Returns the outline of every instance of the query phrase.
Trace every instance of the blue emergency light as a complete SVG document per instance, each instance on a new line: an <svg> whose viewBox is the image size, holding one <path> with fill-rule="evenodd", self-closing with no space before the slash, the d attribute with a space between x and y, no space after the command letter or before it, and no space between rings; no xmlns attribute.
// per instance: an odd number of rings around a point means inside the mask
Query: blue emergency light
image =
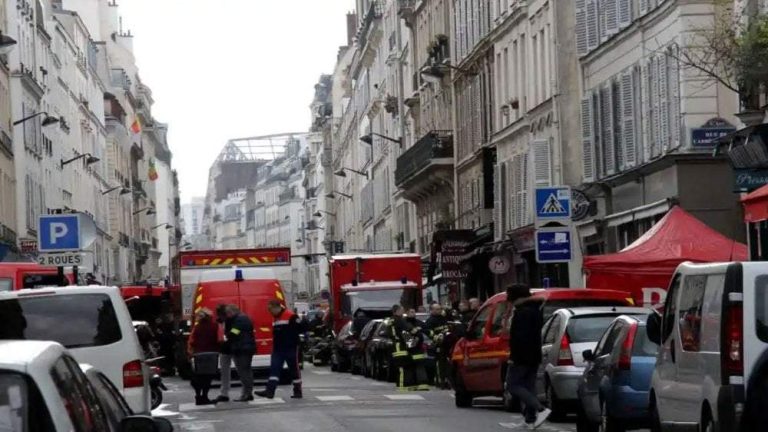
<svg viewBox="0 0 768 432"><path fill-rule="evenodd" d="M244 280L242 269L235 268L235 280L236 282L240 282Z"/></svg>

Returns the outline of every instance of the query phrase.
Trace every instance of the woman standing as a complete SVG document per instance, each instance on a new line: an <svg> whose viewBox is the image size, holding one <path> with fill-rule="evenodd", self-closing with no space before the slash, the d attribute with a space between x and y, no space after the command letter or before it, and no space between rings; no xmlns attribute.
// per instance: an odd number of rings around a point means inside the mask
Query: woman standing
<svg viewBox="0 0 768 432"><path fill-rule="evenodd" d="M193 359L193 363L194 375L191 382L195 392L195 401L196 405L210 405L215 403L208 398L208 393L211 387L211 384L218 371L218 354L219 350L218 331L218 323L213 319L211 310L204 308L197 313L195 324L189 339L189 352Z"/></svg>

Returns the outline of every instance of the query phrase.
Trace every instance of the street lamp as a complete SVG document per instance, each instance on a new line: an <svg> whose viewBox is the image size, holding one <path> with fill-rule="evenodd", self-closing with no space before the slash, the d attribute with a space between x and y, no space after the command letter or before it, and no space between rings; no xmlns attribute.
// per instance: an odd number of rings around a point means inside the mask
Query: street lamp
<svg viewBox="0 0 768 432"><path fill-rule="evenodd" d="M89 153L84 154L80 155L65 161L66 160L61 159L61 166L62 168L67 165L78 160L85 158L86 160L86 165L91 165L101 160L99 158L94 156Z"/></svg>
<svg viewBox="0 0 768 432"><path fill-rule="evenodd" d="M326 214L331 216L336 217L336 214L334 213L323 210L317 210L314 214L313 212L313 217L319 218L322 217L323 214Z"/></svg>
<svg viewBox="0 0 768 432"><path fill-rule="evenodd" d="M144 208L143 208L132 213L135 215L136 215L145 211L146 211L146 215L153 215L157 213L153 207L146 207Z"/></svg>
<svg viewBox="0 0 768 432"><path fill-rule="evenodd" d="M335 194L337 194L344 197L348 199L352 199L353 198L352 195L336 191L334 191L327 194L326 193L326 198L333 199L335 199Z"/></svg>
<svg viewBox="0 0 768 432"><path fill-rule="evenodd" d="M425 79L432 78L436 80L440 80L447 74L447 70L442 69L444 68L450 70L456 70L470 76L475 76L479 74L475 70L471 70L465 69L451 65L447 60L441 63L435 63L422 67L419 72Z"/></svg>
<svg viewBox="0 0 768 432"><path fill-rule="evenodd" d="M104 191L102 191L102 195L106 195L117 190L121 190L120 195L126 195L131 193L131 190L127 188L121 186L117 186L108 189Z"/></svg>
<svg viewBox="0 0 768 432"><path fill-rule="evenodd" d="M396 143L402 147L402 138L398 139L393 138L377 133L373 133L373 132L360 137L359 140L369 145L373 145L373 135L389 141Z"/></svg>
<svg viewBox="0 0 768 432"><path fill-rule="evenodd" d="M337 170L339 171L334 172L334 175L341 177L346 177L346 172L344 171L349 171L365 177L367 179L369 179L369 176L367 172L364 172L356 170L349 168L344 167Z"/></svg>
<svg viewBox="0 0 768 432"><path fill-rule="evenodd" d="M5 55L9 54L17 43L16 40L0 32L0 55Z"/></svg>
<svg viewBox="0 0 768 432"><path fill-rule="evenodd" d="M44 115L45 117L42 122L43 127L49 126L60 122L60 118L51 116L46 112L39 112L13 122L13 127L18 125L41 115ZM0 42L0 51L2 48L2 42Z"/></svg>

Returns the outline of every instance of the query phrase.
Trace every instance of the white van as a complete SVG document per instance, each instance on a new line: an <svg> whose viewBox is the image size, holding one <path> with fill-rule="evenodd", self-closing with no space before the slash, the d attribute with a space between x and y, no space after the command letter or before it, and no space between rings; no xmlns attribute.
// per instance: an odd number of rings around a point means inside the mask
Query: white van
<svg viewBox="0 0 768 432"><path fill-rule="evenodd" d="M762 352L768 347L768 263L746 262L740 263L697 264L684 263L679 266L671 282L662 314L651 314L647 326L650 339L660 345L651 385L650 406L656 430L689 429L704 431L738 431L743 409L749 373Z"/></svg>
<svg viewBox="0 0 768 432"><path fill-rule="evenodd" d="M148 414L150 410L149 372L144 360L143 353L133 328L128 309L117 288L100 286L34 289L0 293L0 340L38 340L55 341L66 347L79 363L90 364L103 372L123 394L134 413Z"/></svg>

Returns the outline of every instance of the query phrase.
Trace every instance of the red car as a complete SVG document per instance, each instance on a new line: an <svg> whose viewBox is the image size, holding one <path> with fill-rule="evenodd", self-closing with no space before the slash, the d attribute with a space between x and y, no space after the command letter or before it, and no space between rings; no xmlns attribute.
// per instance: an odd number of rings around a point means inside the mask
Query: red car
<svg viewBox="0 0 768 432"><path fill-rule="evenodd" d="M485 302L469 324L466 334L455 346L452 355L452 379L455 392L455 402L457 407L471 407L473 399L477 397L489 396L504 397L503 386L509 352L509 320L511 309L506 300L506 293L500 293ZM532 289L533 297L544 299L543 313L545 321L558 309L573 307L592 306L630 306L634 305L631 295L621 291L588 289L557 288L553 289ZM505 399L505 405L511 409L511 401Z"/></svg>

